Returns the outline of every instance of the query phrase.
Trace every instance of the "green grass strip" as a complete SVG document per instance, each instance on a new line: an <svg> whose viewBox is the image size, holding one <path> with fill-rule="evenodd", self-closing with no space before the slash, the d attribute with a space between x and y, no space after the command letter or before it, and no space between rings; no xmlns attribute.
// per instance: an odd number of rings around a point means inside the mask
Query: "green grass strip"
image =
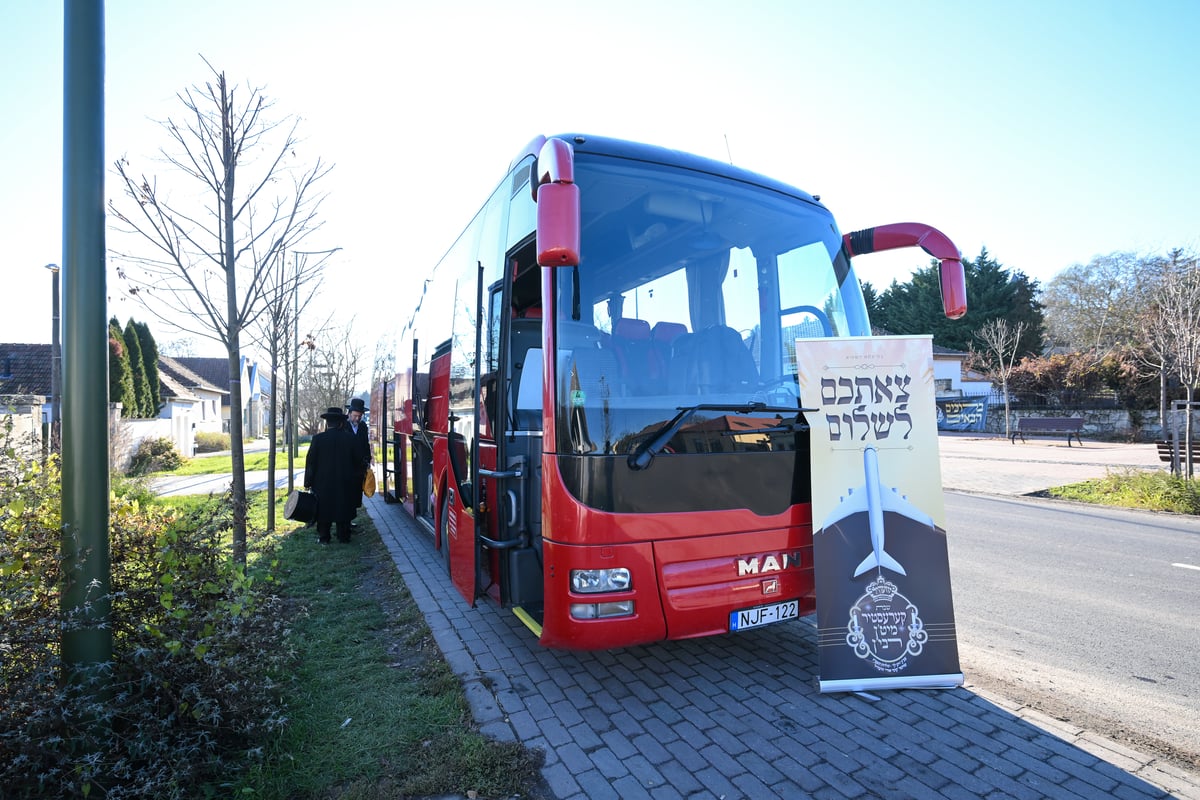
<svg viewBox="0 0 1200 800"><path fill-rule="evenodd" d="M318 545L313 528L296 529L284 537L277 552L281 590L294 610L289 640L299 655L289 694L290 724L240 791L241 796L269 798L323 797L374 799L471 792L482 798L526 794L538 778L539 757L516 744L490 741L475 731L461 683L448 667L370 520L363 514L352 542Z"/></svg>
<svg viewBox="0 0 1200 800"><path fill-rule="evenodd" d="M1110 473L1102 478L1049 489L1048 493L1054 497L1103 505L1187 514L1200 514L1200 483L1173 476L1165 472L1150 472L1133 470Z"/></svg>

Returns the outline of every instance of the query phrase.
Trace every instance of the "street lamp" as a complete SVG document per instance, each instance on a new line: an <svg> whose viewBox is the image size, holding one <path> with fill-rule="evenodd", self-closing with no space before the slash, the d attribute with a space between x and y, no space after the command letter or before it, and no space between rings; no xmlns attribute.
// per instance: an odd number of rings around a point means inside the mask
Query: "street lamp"
<svg viewBox="0 0 1200 800"><path fill-rule="evenodd" d="M44 265L52 274L52 332L51 355L51 404L50 427L50 444L52 452L60 448L61 358L60 329L60 267L55 262Z"/></svg>

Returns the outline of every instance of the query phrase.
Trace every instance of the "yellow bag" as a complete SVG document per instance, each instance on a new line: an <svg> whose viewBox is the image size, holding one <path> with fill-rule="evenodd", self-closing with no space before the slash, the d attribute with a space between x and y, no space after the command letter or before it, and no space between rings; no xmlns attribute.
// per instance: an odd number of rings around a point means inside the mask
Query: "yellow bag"
<svg viewBox="0 0 1200 800"><path fill-rule="evenodd" d="M362 490L367 497L373 497L376 490L376 480L373 469L369 468L365 474Z"/></svg>

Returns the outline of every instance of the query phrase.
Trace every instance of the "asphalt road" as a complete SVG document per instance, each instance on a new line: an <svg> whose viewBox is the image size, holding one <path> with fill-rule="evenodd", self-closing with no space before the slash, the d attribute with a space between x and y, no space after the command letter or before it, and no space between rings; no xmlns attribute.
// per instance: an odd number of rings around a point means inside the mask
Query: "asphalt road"
<svg viewBox="0 0 1200 800"><path fill-rule="evenodd" d="M1200 672L1193 667L1200 633L1194 611L1200 607L1200 519L1055 502L947 493L946 500L951 570L960 653L964 671L977 684L1140 749L1151 749L1193 769L1200 768Z"/></svg>

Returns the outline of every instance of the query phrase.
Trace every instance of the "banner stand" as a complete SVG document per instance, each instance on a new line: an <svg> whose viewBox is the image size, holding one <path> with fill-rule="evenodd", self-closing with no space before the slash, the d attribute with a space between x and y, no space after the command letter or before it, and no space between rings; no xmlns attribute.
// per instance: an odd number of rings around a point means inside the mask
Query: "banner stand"
<svg viewBox="0 0 1200 800"><path fill-rule="evenodd" d="M862 337L796 340L796 355L802 404L819 410L810 414L814 559L820 686L821 693L893 688L950 688L962 685L953 614L938 447L931 336L914 337Z"/></svg>

